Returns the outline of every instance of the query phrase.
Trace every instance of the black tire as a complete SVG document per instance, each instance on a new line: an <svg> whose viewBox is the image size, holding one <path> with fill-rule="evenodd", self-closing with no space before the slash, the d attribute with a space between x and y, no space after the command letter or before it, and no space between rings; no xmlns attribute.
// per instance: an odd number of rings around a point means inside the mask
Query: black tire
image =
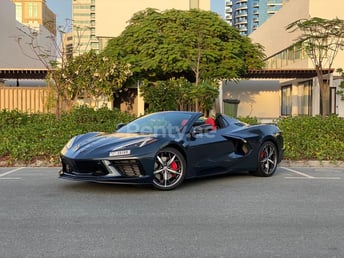
<svg viewBox="0 0 344 258"><path fill-rule="evenodd" d="M153 186L157 189L166 191L174 189L180 185L184 180L186 172L186 164L185 159L179 151L174 148L166 147L168 148L163 149L156 154L154 166L153 177Z"/></svg>
<svg viewBox="0 0 344 258"><path fill-rule="evenodd" d="M257 170L255 171L251 171L251 174L256 175L254 176L267 177L272 176L275 172L277 168L278 158L278 152L276 146L273 142L269 141L265 141L260 147L258 153L258 159Z"/></svg>

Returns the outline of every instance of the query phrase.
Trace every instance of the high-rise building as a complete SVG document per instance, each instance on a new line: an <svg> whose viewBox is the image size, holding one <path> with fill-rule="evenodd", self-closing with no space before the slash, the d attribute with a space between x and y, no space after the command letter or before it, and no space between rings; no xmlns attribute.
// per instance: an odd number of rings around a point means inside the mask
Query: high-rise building
<svg viewBox="0 0 344 258"><path fill-rule="evenodd" d="M73 56L73 36L72 32L66 32L68 33L64 33L62 37L62 52L63 58L68 59L72 58Z"/></svg>
<svg viewBox="0 0 344 258"><path fill-rule="evenodd" d="M75 55L79 55L92 49L98 52L99 48L99 42L97 38L95 33L96 29L96 19L95 15L96 11L96 7L95 0L73 0L72 4L73 38L73 46ZM107 17L110 19L111 16Z"/></svg>
<svg viewBox="0 0 344 258"><path fill-rule="evenodd" d="M56 35L56 15L48 8L46 4L46 0L11 0L15 4L16 12L16 20L21 23L30 26L43 25L48 31L54 35Z"/></svg>
<svg viewBox="0 0 344 258"><path fill-rule="evenodd" d="M175 0L171 1L151 0L144 1L140 0L73 0L72 4L73 8L72 13L73 27L74 55L79 55L92 49L96 51L100 51L106 47L108 40L119 35L125 29L127 22L132 16L136 12L149 8L154 8L160 10L172 9L187 10L194 8L197 8L205 10L210 10L210 0Z"/></svg>
<svg viewBox="0 0 344 258"><path fill-rule="evenodd" d="M239 30L242 35L248 35L258 28L262 24L270 17L278 11L288 0L226 0L226 5L225 20L230 24Z"/></svg>

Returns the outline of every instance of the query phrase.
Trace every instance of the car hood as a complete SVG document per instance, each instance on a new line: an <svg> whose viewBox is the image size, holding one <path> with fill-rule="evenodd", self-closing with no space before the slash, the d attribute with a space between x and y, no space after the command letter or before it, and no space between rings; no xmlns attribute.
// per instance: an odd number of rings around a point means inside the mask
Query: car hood
<svg viewBox="0 0 344 258"><path fill-rule="evenodd" d="M76 158L83 158L94 157L92 158L108 156L109 152L114 151L112 150L120 149L126 146L145 141L147 139L151 139L156 137L150 134L134 133L109 133L111 134L103 133L87 133L89 134L79 135L72 139L72 143L67 147L68 143L61 152L62 156L63 155Z"/></svg>

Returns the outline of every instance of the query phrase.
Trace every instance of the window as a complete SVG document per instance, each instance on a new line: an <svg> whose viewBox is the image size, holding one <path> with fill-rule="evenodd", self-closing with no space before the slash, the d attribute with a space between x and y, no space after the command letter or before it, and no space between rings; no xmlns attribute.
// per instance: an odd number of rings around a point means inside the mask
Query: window
<svg viewBox="0 0 344 258"><path fill-rule="evenodd" d="M285 116L290 115L291 115L292 107L291 90L291 85L287 86L285 86L281 88L282 101L281 106L281 115Z"/></svg>
<svg viewBox="0 0 344 258"><path fill-rule="evenodd" d="M32 3L28 3L28 17L34 18L38 18L38 3L34 3L30 2Z"/></svg>
<svg viewBox="0 0 344 258"><path fill-rule="evenodd" d="M336 114L336 95L337 97L336 91L336 87L330 87L330 114Z"/></svg>
<svg viewBox="0 0 344 258"><path fill-rule="evenodd" d="M307 81L300 84L299 85L299 103L298 114L301 115L311 115L312 113L312 81Z"/></svg>
<svg viewBox="0 0 344 258"><path fill-rule="evenodd" d="M17 21L22 23L22 3L15 3L16 7L16 19Z"/></svg>

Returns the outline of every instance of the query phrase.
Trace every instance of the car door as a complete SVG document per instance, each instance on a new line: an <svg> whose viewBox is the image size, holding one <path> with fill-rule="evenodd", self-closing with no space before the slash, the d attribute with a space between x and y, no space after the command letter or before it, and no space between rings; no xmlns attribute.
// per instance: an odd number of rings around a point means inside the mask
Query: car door
<svg viewBox="0 0 344 258"><path fill-rule="evenodd" d="M224 129L219 129L217 130L212 130L208 132L191 135L188 138L185 150L186 150L187 154L187 162L193 176L204 176L212 174L218 174L226 172L230 168L231 158L232 153L235 152L235 143L232 138L225 136L228 130Z"/></svg>

